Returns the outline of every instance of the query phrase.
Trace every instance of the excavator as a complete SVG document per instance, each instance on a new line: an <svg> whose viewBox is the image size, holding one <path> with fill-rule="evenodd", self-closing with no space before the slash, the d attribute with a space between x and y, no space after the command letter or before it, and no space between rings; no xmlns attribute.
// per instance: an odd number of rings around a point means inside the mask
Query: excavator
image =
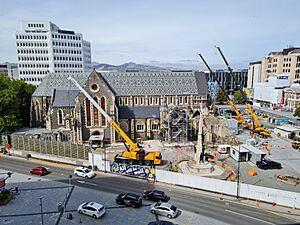
<svg viewBox="0 0 300 225"><path fill-rule="evenodd" d="M247 126L250 130L261 135L262 137L266 138L271 137L270 131L261 124L258 119L251 104L249 103L246 95L243 89L242 85L240 85L240 91L245 101L245 103L247 107L248 112L250 113L253 119L253 123L248 123ZM232 78L233 80L234 78L234 77L232 69L226 59L220 47L216 46L215 46L219 52L229 71Z"/></svg>
<svg viewBox="0 0 300 225"><path fill-rule="evenodd" d="M226 97L227 102L228 102L236 114L237 115L236 119L238 123L242 125L242 127L247 128L247 122L242 116L240 112L236 107L234 103L229 97L229 96L224 88L220 83L218 79L215 76L214 79L217 83L219 85L220 89L225 97ZM200 58L201 58L205 65L207 67L211 74L213 74L213 72L212 70L205 60L201 54L198 54Z"/></svg>
<svg viewBox="0 0 300 225"><path fill-rule="evenodd" d="M132 164L146 165L149 166L156 165L160 165L162 162L162 157L161 152L148 152L146 153L144 149L139 145L136 145L119 126L99 105L89 94L74 78L70 76L70 77L66 78L73 83L89 100L99 111L106 119L108 122L123 139L124 144L126 148L126 151L123 151L121 155L118 155L118 154L114 157L114 161L119 163Z"/></svg>

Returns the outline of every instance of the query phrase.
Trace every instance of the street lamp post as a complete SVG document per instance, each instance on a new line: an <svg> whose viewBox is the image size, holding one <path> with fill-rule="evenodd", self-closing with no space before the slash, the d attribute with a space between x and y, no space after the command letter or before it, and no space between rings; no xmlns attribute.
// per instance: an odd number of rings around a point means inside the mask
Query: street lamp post
<svg viewBox="0 0 300 225"><path fill-rule="evenodd" d="M44 197L40 196L42 197L39 197L40 201L41 213L41 224L44 225L43 215L43 211L42 198Z"/></svg>
<svg viewBox="0 0 300 225"><path fill-rule="evenodd" d="M238 162L237 177L237 191L236 196L238 200L239 197L239 187L240 179L239 181L240 177L240 144L239 146L239 151L238 158Z"/></svg>
<svg viewBox="0 0 300 225"><path fill-rule="evenodd" d="M70 192L71 185L71 181L72 175L69 175L68 178L69 179L68 192Z"/></svg>
<svg viewBox="0 0 300 225"><path fill-rule="evenodd" d="M106 173L107 172L106 167L106 149L104 145L103 144L104 152L104 172Z"/></svg>

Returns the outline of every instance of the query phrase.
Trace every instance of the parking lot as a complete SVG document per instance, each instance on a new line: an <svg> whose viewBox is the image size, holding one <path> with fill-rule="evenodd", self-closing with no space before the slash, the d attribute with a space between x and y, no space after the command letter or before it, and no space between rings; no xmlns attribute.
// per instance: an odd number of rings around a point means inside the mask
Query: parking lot
<svg viewBox="0 0 300 225"><path fill-rule="evenodd" d="M0 224L8 224L12 225L27 224L41 224L42 218L40 202L42 200L43 221L45 225L64 224L64 225L81 224L85 224L90 225L95 224L116 225L127 224L125 225L147 224L151 221L155 221L155 215L151 214L148 207L154 202L144 200L141 208L133 208L124 206L120 206L115 203L116 194L107 193L79 187L75 186L70 188L67 184L48 180L37 176L23 175L15 173L7 181L7 187L18 187L20 192L8 205L0 207ZM176 224L182 224L197 225L201 220L201 224L211 224L220 225L224 223L190 212L180 210L179 215L174 219L169 219L165 217L158 217L164 220L170 220ZM77 213L77 207L85 201L94 201L104 205L106 208L106 213L101 219L95 219L91 217ZM58 210L58 204L63 204L67 198L67 203L65 213L60 217ZM67 213L71 213L73 218L72 220L66 218ZM0 173L7 172L0 169Z"/></svg>

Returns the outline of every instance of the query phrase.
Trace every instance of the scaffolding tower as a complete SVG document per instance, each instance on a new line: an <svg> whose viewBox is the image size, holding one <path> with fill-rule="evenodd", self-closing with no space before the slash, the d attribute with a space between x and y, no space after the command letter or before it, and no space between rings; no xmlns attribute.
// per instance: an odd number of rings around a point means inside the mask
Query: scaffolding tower
<svg viewBox="0 0 300 225"><path fill-rule="evenodd" d="M171 109L170 110L168 114L168 141L169 143L176 142L180 143L181 142L187 142L188 140L188 135L189 119L188 114L186 109L182 107L175 107Z"/></svg>

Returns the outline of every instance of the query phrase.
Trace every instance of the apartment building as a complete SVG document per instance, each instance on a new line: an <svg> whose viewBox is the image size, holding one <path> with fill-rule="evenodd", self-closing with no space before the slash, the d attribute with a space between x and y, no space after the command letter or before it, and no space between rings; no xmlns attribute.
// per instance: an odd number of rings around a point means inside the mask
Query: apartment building
<svg viewBox="0 0 300 225"><path fill-rule="evenodd" d="M260 82L264 82L267 81L269 76L272 75L282 75L284 74L289 76L290 80L290 84L296 83L300 83L300 48L293 47L289 47L279 52L271 52L264 58L263 59L261 65L261 77Z"/></svg>
<svg viewBox="0 0 300 225"><path fill-rule="evenodd" d="M51 73L59 73L74 74L91 73L91 51L90 42L83 40L83 35L74 31L61 29L53 23L48 21L21 21L21 31L16 33L16 41L19 77L21 79L28 83L38 86L40 84L44 77Z"/></svg>
<svg viewBox="0 0 300 225"><path fill-rule="evenodd" d="M1 63L0 66L0 72L4 73L5 74L11 79L18 79L18 68L16 63L11 63L7 62L5 63Z"/></svg>
<svg viewBox="0 0 300 225"><path fill-rule="evenodd" d="M247 88L251 90L252 89L254 88L254 84L257 83L261 82L261 61L256 61L258 62L250 62L248 68L248 73Z"/></svg>

